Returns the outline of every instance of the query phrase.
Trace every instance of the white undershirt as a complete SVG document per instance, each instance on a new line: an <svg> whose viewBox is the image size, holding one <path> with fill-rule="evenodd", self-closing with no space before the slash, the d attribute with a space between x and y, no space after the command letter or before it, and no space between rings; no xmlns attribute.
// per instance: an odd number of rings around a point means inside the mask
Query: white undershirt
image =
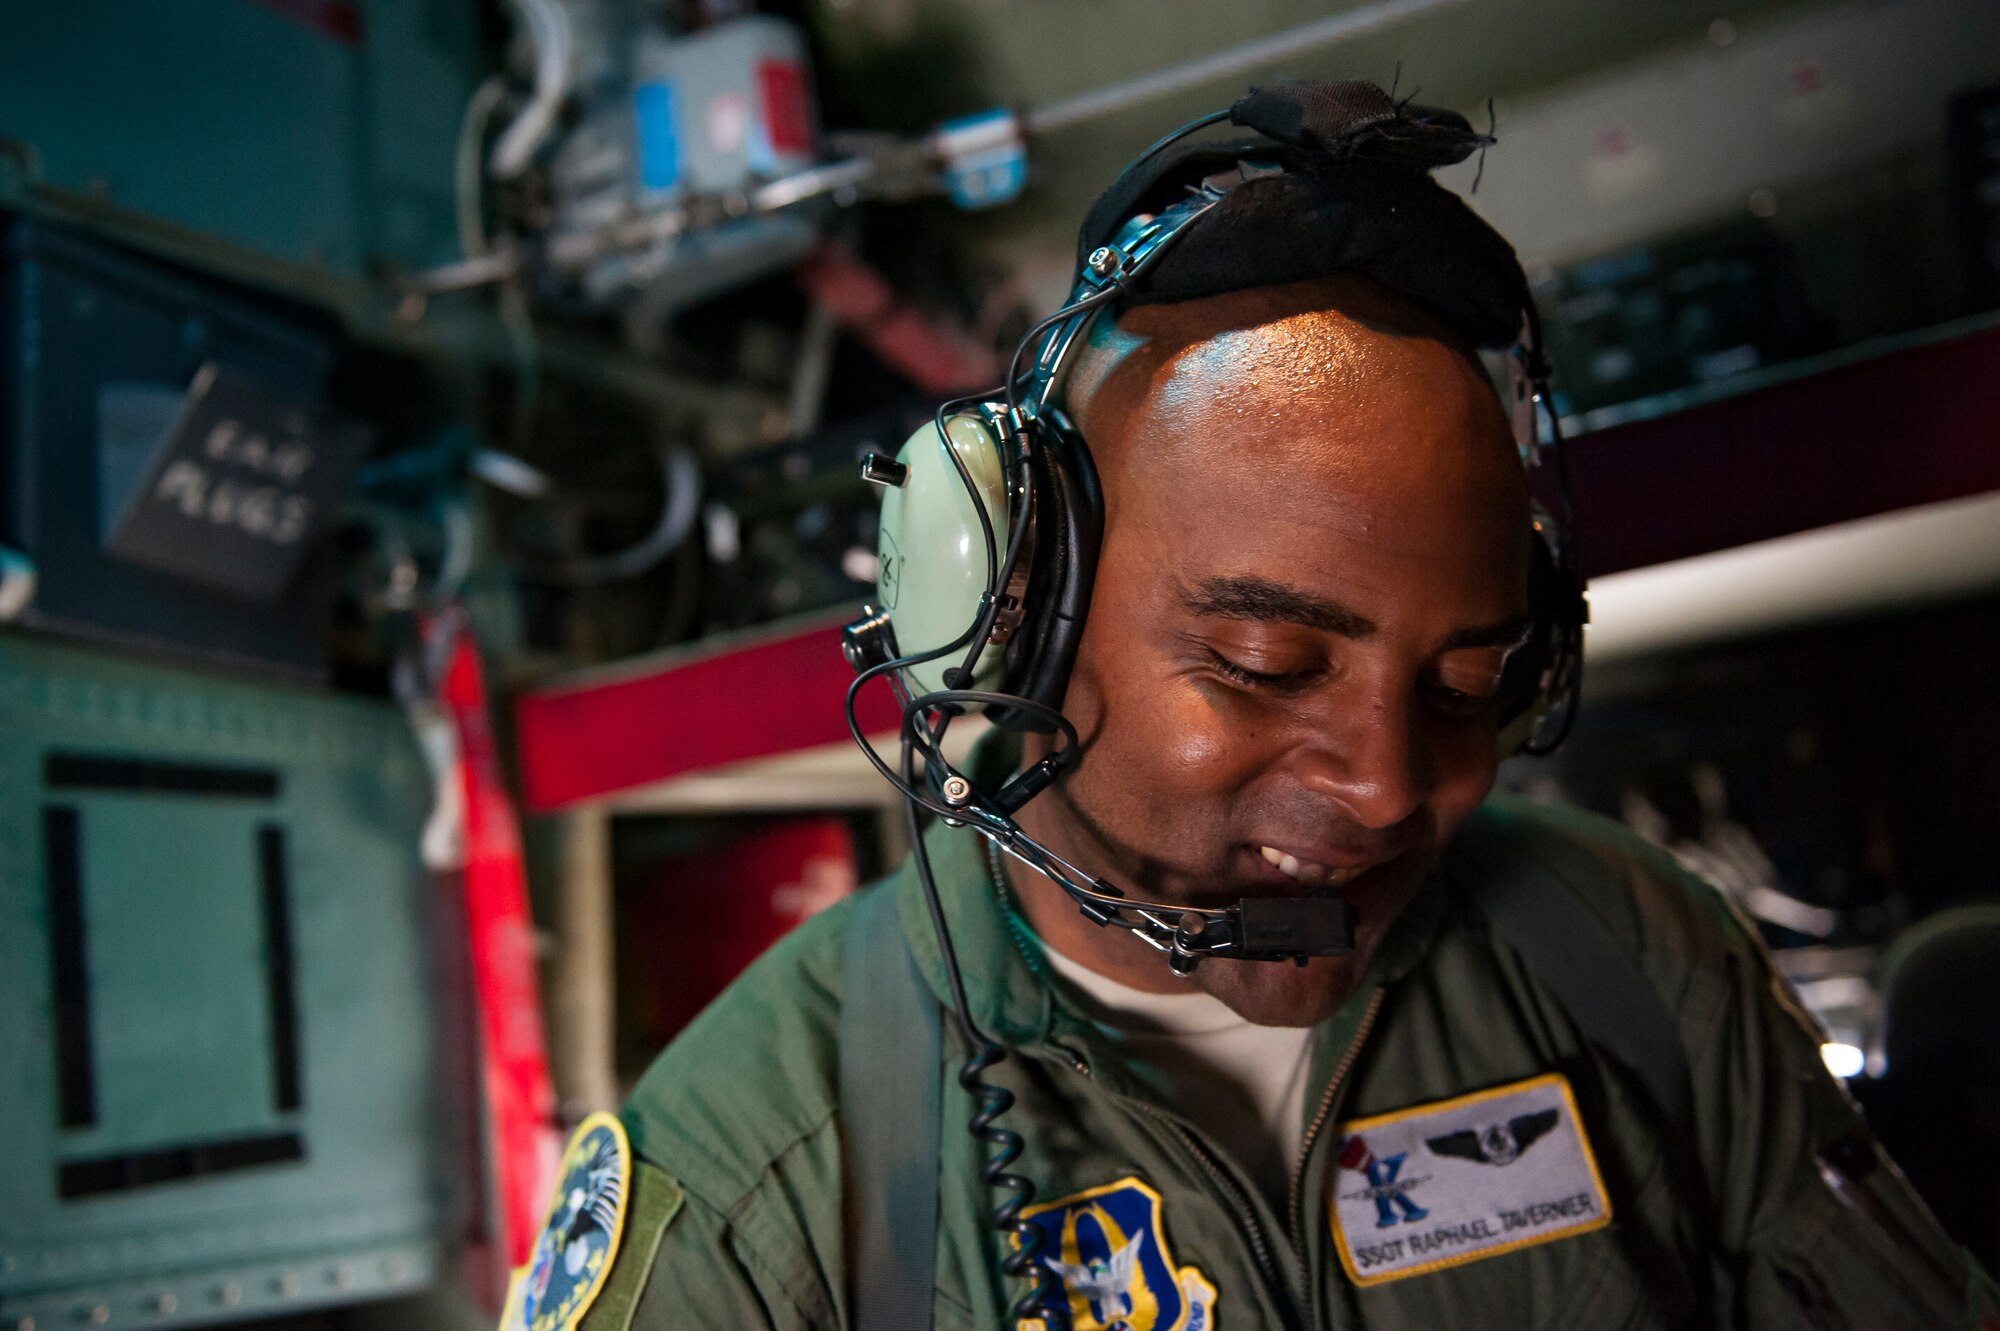
<svg viewBox="0 0 2000 1331"><path fill-rule="evenodd" d="M1076 991L1084 1014L1113 1034L1136 1075L1156 1089L1164 1100L1240 1161L1281 1213L1290 1179L1303 1150L1303 1115L1312 1028L1262 1027L1243 1019L1218 999L1197 989L1175 994L1146 993L1111 979L1044 945L1043 952L1056 974Z"/></svg>

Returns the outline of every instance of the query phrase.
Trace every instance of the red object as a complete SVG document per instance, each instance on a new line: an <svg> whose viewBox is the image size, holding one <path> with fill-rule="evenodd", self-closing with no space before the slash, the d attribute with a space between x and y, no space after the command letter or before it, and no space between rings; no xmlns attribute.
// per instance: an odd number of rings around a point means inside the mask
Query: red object
<svg viewBox="0 0 2000 1331"><path fill-rule="evenodd" d="M776 817L717 846L661 862L621 888L621 899L629 904L619 933L628 943L617 970L628 989L620 1005L641 1038L662 1047L761 953L801 921L852 892L857 885L853 839L845 820L832 815ZM699 939L699 947L663 946L660 939Z"/></svg>
<svg viewBox="0 0 2000 1331"><path fill-rule="evenodd" d="M797 268L798 281L812 299L832 314L838 323L922 391L939 395L989 385L1002 374L998 357L957 326L929 320L899 298L887 279L843 246L829 240Z"/></svg>
<svg viewBox="0 0 2000 1331"><path fill-rule="evenodd" d="M812 150L812 122L804 68L798 62L763 59L756 62L755 73L761 97L764 121L773 153L781 154L810 154Z"/></svg>
<svg viewBox="0 0 2000 1331"><path fill-rule="evenodd" d="M523 856L514 812L508 800L487 712L487 694L480 661L461 614L453 611L433 622L428 631L452 634L439 697L457 732L463 808L465 904L474 984L483 1043L483 1075L502 1226L502 1248L511 1267L526 1264L553 1185L562 1141L555 1124L555 1100L546 1054L538 991L533 929L526 896Z"/></svg>
<svg viewBox="0 0 2000 1331"><path fill-rule="evenodd" d="M1994 422L2000 419L2000 328L1903 350L1650 421L1619 426L1579 437L1569 452L1577 534L1587 573L1594 576L1669 561L1896 510L2000 490L2000 448L1994 444Z"/></svg>
<svg viewBox="0 0 2000 1331"><path fill-rule="evenodd" d="M852 611L694 652L677 652L522 696L515 707L524 800L530 811L543 812L723 764L849 740L842 704L854 674L840 651L839 630L859 612ZM885 681L864 689L858 713L865 732L894 731L902 716Z"/></svg>

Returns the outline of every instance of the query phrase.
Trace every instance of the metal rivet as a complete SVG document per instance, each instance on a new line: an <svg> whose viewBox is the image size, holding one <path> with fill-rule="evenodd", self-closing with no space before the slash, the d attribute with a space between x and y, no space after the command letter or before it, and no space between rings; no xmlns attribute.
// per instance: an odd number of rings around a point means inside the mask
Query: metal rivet
<svg viewBox="0 0 2000 1331"><path fill-rule="evenodd" d="M87 1315L88 1321L94 1325L102 1325L109 1321L110 1315L110 1310L108 1306L100 1304L90 1307Z"/></svg>
<svg viewBox="0 0 2000 1331"><path fill-rule="evenodd" d="M169 1315L175 1312L178 1306L177 1296L170 1291L161 1293L154 1301L154 1306L157 1312L163 1315Z"/></svg>
<svg viewBox="0 0 2000 1331"><path fill-rule="evenodd" d="M225 1306L234 1306L240 1301L241 1295L240 1289L234 1282L226 1282L217 1289L217 1298Z"/></svg>
<svg viewBox="0 0 2000 1331"><path fill-rule="evenodd" d="M297 1295L300 1288L300 1279L296 1273L287 1271L280 1276L277 1285L280 1294L289 1298Z"/></svg>
<svg viewBox="0 0 2000 1331"><path fill-rule="evenodd" d="M344 1289L351 1287L354 1282L354 1273L351 1265L343 1262L336 1266L332 1273L332 1280L337 1288Z"/></svg>

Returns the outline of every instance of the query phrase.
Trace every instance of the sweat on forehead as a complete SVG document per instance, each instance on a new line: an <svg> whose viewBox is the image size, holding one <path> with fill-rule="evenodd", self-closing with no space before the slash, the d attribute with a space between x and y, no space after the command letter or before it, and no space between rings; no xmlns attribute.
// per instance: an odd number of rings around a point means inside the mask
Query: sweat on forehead
<svg viewBox="0 0 2000 1331"><path fill-rule="evenodd" d="M1313 430L1317 443L1334 450L1344 443L1360 453L1370 432L1391 429L1421 451L1425 440L1447 452L1512 455L1504 415L1474 352L1442 321L1405 297L1363 277L1339 276L1130 310L1114 324L1101 322L1070 372L1064 402L1111 485L1126 454L1136 448L1161 462L1160 450L1203 444L1176 427L1196 417L1215 425L1219 409L1241 426L1232 437L1270 439L1272 422L1332 424L1350 437L1344 440Z"/></svg>

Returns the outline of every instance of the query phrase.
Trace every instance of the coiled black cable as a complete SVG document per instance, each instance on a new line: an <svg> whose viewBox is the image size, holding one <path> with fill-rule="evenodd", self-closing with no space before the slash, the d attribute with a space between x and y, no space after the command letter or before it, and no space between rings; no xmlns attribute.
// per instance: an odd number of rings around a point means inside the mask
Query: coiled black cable
<svg viewBox="0 0 2000 1331"><path fill-rule="evenodd" d="M1022 1136L997 1122L1016 1103L1009 1089L985 1080L984 1074L1006 1059L1006 1048L979 1029L971 1011L923 837L916 801L905 804L914 862L927 909L938 941L956 1021L971 1051L958 1074L959 1083L974 1099L976 1106L967 1130L987 1147L979 1174L989 1188L1007 1193L991 1213L994 1228L1013 1237L1015 1246L1001 1261L1006 1276L1031 1281L1033 1286L1011 1305L1008 1316L1014 1324L1037 1319L1052 1331L1070 1331L1068 1298L1052 1267L1038 1260L1047 1239L1043 1229L1021 1214L1034 1200L1037 1191L1032 1180L1009 1169L1025 1148ZM913 745L906 729L902 744L901 767L905 785L915 786Z"/></svg>

